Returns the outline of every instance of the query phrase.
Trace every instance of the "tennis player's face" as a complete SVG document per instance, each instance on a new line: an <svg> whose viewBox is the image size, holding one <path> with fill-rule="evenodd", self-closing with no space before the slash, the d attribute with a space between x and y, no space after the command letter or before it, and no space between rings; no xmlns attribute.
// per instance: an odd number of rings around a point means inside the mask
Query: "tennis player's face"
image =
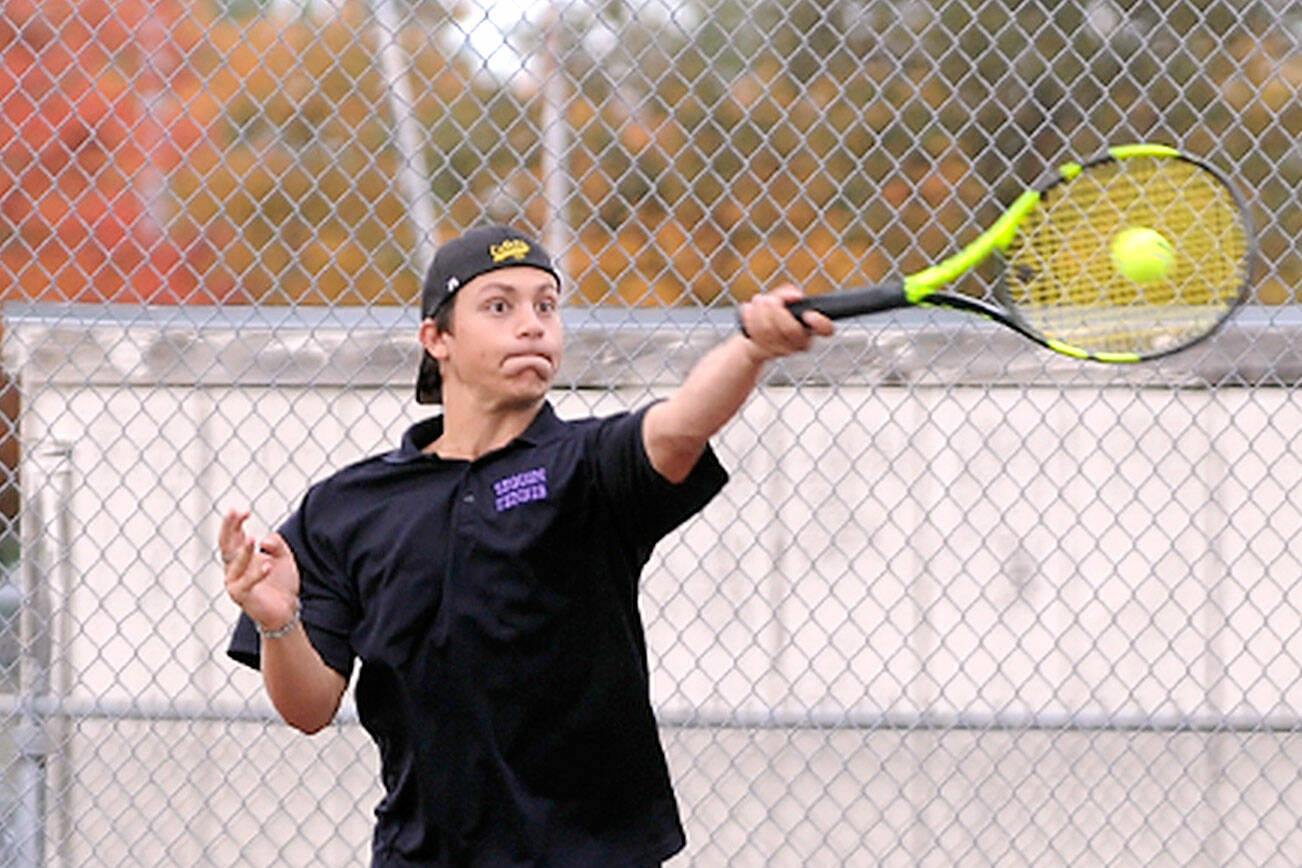
<svg viewBox="0 0 1302 868"><path fill-rule="evenodd" d="M519 404L535 402L545 396L555 377L562 356L562 328L559 307L559 291L555 278L541 269L525 266L500 269L478 276L461 288L455 298L451 330L438 336L443 343L445 393L452 378L480 399L495 403Z"/></svg>

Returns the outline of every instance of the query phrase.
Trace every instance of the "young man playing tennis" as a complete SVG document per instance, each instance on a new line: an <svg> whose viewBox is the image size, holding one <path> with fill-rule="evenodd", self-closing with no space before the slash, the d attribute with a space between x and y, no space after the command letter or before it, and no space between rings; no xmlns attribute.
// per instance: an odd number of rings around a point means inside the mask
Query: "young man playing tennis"
<svg viewBox="0 0 1302 868"><path fill-rule="evenodd" d="M562 354L559 279L545 251L533 240L505 226L472 230L440 248L423 288L418 401L443 404L443 415L413 425L396 450L352 465L311 487L295 514L258 545L243 529L248 512L228 512L219 538L229 594L243 610L228 653L260 670L272 702L288 723L311 734L331 722L357 658L363 662L355 690L359 718L378 745L385 796L377 809L373 866L651 866L682 849L684 838L650 704L645 640L636 601L639 575L657 541L704 506L727 479L707 442L742 406L769 359L806 349L813 334L831 334L831 321L813 312L800 323L784 308L800 291L787 286L742 306L745 331L707 353L672 397L633 413L572 422L558 420L546 400Z"/></svg>

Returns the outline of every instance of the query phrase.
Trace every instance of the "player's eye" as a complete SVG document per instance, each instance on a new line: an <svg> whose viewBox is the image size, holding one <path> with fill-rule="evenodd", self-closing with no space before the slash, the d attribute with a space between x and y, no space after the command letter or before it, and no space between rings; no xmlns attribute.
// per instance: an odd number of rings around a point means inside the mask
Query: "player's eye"
<svg viewBox="0 0 1302 868"><path fill-rule="evenodd" d="M537 305L537 309L540 314L546 315L550 315L555 313L558 307L557 301L554 299L547 299L540 301Z"/></svg>
<svg viewBox="0 0 1302 868"><path fill-rule="evenodd" d="M501 314L505 313L509 310L509 306L505 299L499 298L495 298L489 300L486 304L486 308L490 313L497 314Z"/></svg>

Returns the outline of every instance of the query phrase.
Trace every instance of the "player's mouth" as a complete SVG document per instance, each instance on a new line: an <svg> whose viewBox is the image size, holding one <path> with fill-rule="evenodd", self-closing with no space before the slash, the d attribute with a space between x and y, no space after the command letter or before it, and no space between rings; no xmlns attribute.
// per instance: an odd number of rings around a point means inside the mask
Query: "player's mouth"
<svg viewBox="0 0 1302 868"><path fill-rule="evenodd" d="M535 368L544 369L549 376L555 370L556 364L550 355L540 351L524 351L508 354L504 360L504 366L514 368Z"/></svg>

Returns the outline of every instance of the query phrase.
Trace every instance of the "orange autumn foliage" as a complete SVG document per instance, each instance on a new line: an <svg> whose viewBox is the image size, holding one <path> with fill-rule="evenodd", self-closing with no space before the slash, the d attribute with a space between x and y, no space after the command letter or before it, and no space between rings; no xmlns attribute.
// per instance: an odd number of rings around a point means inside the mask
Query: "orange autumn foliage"
<svg viewBox="0 0 1302 868"><path fill-rule="evenodd" d="M0 240L0 264L10 298L165 304L229 299L234 289L204 279L211 254L202 232L170 230L162 212L168 206L167 176L203 138L203 122L190 117L184 101L186 38L200 32L186 23L184 9L178 0L12 0L0 22L0 206L5 231Z"/></svg>

